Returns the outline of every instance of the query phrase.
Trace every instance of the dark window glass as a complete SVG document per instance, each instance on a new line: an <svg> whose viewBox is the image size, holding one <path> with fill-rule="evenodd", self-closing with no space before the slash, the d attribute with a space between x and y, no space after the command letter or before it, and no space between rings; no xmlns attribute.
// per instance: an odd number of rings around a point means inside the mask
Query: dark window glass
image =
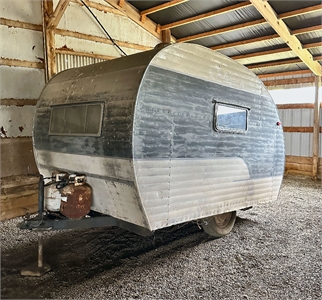
<svg viewBox="0 0 322 300"><path fill-rule="evenodd" d="M103 108L103 104L94 104L80 104L60 106L52 107L51 116L50 130L49 135L67 135L90 136L100 136L101 132L102 114Z"/></svg>

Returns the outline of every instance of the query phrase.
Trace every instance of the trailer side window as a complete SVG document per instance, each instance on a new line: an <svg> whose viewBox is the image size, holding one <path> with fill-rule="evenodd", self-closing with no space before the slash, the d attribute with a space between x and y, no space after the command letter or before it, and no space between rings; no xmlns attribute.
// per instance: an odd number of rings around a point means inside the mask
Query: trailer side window
<svg viewBox="0 0 322 300"><path fill-rule="evenodd" d="M103 104L99 103L89 103L85 104L77 104L65 105L53 106L51 109L51 116L49 134L52 135L64 135L87 136L100 136L101 132L102 117L103 109Z"/></svg>
<svg viewBox="0 0 322 300"><path fill-rule="evenodd" d="M214 129L217 131L242 133L247 131L248 117L248 113L249 109L245 107L238 106L219 102L215 102L214 113Z"/></svg>

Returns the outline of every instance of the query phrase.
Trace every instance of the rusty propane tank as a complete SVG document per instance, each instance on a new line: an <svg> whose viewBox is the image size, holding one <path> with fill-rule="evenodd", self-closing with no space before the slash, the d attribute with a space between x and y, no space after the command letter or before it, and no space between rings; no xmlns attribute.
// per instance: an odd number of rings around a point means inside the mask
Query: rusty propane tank
<svg viewBox="0 0 322 300"><path fill-rule="evenodd" d="M68 184L60 190L61 196L62 196L61 200L60 209L61 214L62 214L68 218L79 219L83 217L89 213L92 202L92 189L90 185L86 183L86 177L83 175L75 175L74 178L70 175Z"/></svg>

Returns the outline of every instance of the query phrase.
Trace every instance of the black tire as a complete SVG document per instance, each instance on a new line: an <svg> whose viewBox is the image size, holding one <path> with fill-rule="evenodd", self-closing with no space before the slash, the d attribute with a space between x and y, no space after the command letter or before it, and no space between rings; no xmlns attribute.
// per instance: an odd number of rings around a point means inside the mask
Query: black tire
<svg viewBox="0 0 322 300"><path fill-rule="evenodd" d="M236 218L236 211L232 211L234 212L229 212L217 215L207 218L203 220L202 226L205 232L210 235L216 237L222 237L230 233L234 225Z"/></svg>

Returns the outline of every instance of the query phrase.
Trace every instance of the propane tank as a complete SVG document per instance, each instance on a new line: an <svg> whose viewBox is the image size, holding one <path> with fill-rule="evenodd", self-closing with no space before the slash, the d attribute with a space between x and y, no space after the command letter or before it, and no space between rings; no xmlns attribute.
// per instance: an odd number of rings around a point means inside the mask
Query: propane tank
<svg viewBox="0 0 322 300"><path fill-rule="evenodd" d="M69 180L68 184L64 187L60 189L61 198L60 209L61 214L62 214L68 218L79 219L85 216L89 213L92 202L92 189L90 185L86 183L86 175L74 175L69 175Z"/></svg>
<svg viewBox="0 0 322 300"><path fill-rule="evenodd" d="M60 211L61 199L61 195L59 189L57 188L57 184L61 184L61 182L68 182L68 178L69 174L66 172L59 171L56 171L52 172L52 177L53 181L46 185L45 186L44 191L45 207L47 211L52 212L58 212Z"/></svg>

